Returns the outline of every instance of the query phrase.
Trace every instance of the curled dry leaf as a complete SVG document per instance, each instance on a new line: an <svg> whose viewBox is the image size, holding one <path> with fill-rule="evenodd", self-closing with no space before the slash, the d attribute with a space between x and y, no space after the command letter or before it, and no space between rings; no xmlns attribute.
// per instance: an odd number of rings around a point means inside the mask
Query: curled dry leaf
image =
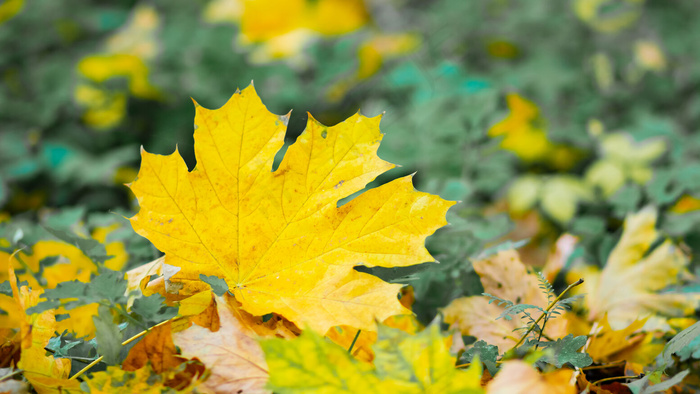
<svg viewBox="0 0 700 394"><path fill-rule="evenodd" d="M191 289L209 289L200 279L200 273L224 278L229 288L247 312L259 316L275 312L300 326L305 324L323 334L332 326L347 325L363 329L373 329L377 320L408 312L396 298L401 285L389 284L374 276L354 270L355 265L398 267L433 261L424 244L426 237L445 224L445 213L453 203L432 195L415 191L409 175L363 193L341 207L336 206L339 200L363 189L368 182L394 166L376 155L382 135L379 129L379 117L367 118L358 114L333 127L326 127L310 117L306 130L287 151L278 169L271 171L275 156L283 144L288 116L279 116L268 112L251 86L231 98L221 109L211 111L196 105L195 154L198 166L190 172L178 152L164 157L142 151L142 162L138 177L130 187L140 203L140 212L131 219L133 228L165 253L165 264L180 268L169 280Z"/></svg>
<svg viewBox="0 0 700 394"><path fill-rule="evenodd" d="M648 207L626 218L623 233L619 242L611 252L602 271L588 269L583 275L573 270L573 276L584 275L586 281L578 291L584 293L590 321L598 321L606 315L610 326L617 330L623 329L639 318L649 317L645 328L661 328L666 325L663 316L683 316L690 315L698 305L700 298L698 294L688 293L658 292L663 289L678 283L683 276L689 277L687 270L690 258L668 238L650 252L650 247L662 236L656 229L657 213L654 208Z"/></svg>
<svg viewBox="0 0 700 394"><path fill-rule="evenodd" d="M489 302L489 298L480 295L458 298L442 310L443 315L446 323L455 325L464 335L471 335L499 347L499 351L503 352L516 344L523 332L513 330L527 325L527 321L516 316L509 320L503 318L497 319L505 308ZM474 268L481 278L482 284L485 292L516 303L535 305L545 309L548 304L548 300L541 290L536 276L528 272L525 266L520 260L516 251L510 250L500 252L493 256L473 263ZM566 321L562 319L552 319L547 324L544 332L554 339L566 335ZM540 312L533 310L535 319L539 317Z"/></svg>

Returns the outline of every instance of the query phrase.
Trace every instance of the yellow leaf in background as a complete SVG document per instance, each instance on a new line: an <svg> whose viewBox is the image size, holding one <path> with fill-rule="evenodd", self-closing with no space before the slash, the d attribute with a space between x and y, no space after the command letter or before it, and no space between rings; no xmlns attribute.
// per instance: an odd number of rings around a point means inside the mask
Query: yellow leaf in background
<svg viewBox="0 0 700 394"><path fill-rule="evenodd" d="M375 74L381 67L382 63L386 60L414 51L420 44L420 36L408 33L400 34L382 34L376 35L362 43L358 51L359 66L357 72L357 79L365 79Z"/></svg>
<svg viewBox="0 0 700 394"><path fill-rule="evenodd" d="M615 330L610 327L606 315L599 323L599 329L591 338L586 351L596 363L603 363L625 359L618 356L620 352L635 347L644 339L647 334L642 334L640 331L645 324L647 319L637 320L633 321L630 325L620 330Z"/></svg>
<svg viewBox="0 0 700 394"><path fill-rule="evenodd" d="M206 6L203 12L203 19L209 23L237 23L242 16L244 4L244 0L211 0Z"/></svg>
<svg viewBox="0 0 700 394"><path fill-rule="evenodd" d="M695 211L700 210L700 199L690 195L685 194L669 209L669 213L670 212L677 214L683 214Z"/></svg>
<svg viewBox="0 0 700 394"><path fill-rule="evenodd" d="M110 53L119 53L132 55L144 60L150 60L158 55L159 49L156 35L160 27L161 23L160 18L155 8L143 5L139 5L134 8L129 20L118 32L108 38L106 42L106 50Z"/></svg>
<svg viewBox="0 0 700 394"><path fill-rule="evenodd" d="M611 252L602 271L596 272L590 269L583 277L587 280L577 291L584 293L590 321L598 321L606 315L612 328L618 330L626 327L639 318L649 317L645 329L650 330L654 329L669 330L663 316L681 317L691 314L700 302L700 295L689 293L658 292L677 283L682 276L691 276L687 271L689 259L682 250L667 239L650 251L650 246L661 238L661 234L656 230L657 212L653 207L647 207L639 212L628 216L625 221L623 233L618 243ZM574 270L570 275L579 277L579 273Z"/></svg>
<svg viewBox="0 0 700 394"><path fill-rule="evenodd" d="M117 223L112 224L112 225L104 227L99 227L93 230L91 237L101 243L105 245L106 255L113 256L104 263L105 267L112 270L121 271L128 261L129 257L128 253L126 251L124 243L119 241L107 242L107 236L112 232L121 228L121 224Z"/></svg>
<svg viewBox="0 0 700 394"><path fill-rule="evenodd" d="M640 40L635 43L635 61L640 64L644 68L656 72L664 72L667 66L667 62L664 54L658 44L652 41L644 40Z"/></svg>
<svg viewBox="0 0 700 394"><path fill-rule="evenodd" d="M652 138L642 141L635 141L630 134L620 132L618 133L602 134L598 137L600 141L599 147L601 158L590 166L586 171L585 178L589 185L600 188L605 197L611 196L629 180L641 185L649 181L653 175L651 164L666 152L666 142L659 138Z"/></svg>
<svg viewBox="0 0 700 394"><path fill-rule="evenodd" d="M335 35L347 33L357 29L367 23L369 19L369 15L363 0L318 0L314 1L302 0L272 0L268 1L244 0L241 21L241 34L245 35L250 42L261 42L290 32L297 29L308 29L324 35Z"/></svg>
<svg viewBox="0 0 700 394"><path fill-rule="evenodd" d="M512 182L507 194L508 206L510 213L516 216L521 216L533 208L538 202L543 212L560 224L566 224L573 218L580 202L592 200L593 196L586 184L577 178L566 175L545 176L525 175Z"/></svg>
<svg viewBox="0 0 700 394"><path fill-rule="evenodd" d="M614 66L609 56L605 53L599 52L592 56L590 61L592 66L596 84L601 92L608 92L612 88L615 81L615 75Z"/></svg>
<svg viewBox="0 0 700 394"><path fill-rule="evenodd" d="M536 393L559 394L576 394L576 388L569 384L574 371L565 369L559 370L544 374L540 373L532 366L523 361L517 360L512 360L504 363L501 370L491 382L486 386L486 394L529 394Z"/></svg>
<svg viewBox="0 0 700 394"><path fill-rule="evenodd" d="M23 270L26 271L17 275L20 281L27 281L30 288L38 289L42 288L37 281L35 277L40 270L40 262L47 257L59 256L59 259L53 265L43 268L43 277L46 281L46 288L54 288L59 282L74 280L85 282L89 281L91 273L97 273L97 266L76 247L62 241L45 240L37 242L32 248L32 254L20 252L11 258L10 254L0 251L0 281L8 281L7 270L11 265L15 270Z"/></svg>
<svg viewBox="0 0 700 394"><path fill-rule="evenodd" d="M377 73L386 61L390 60L414 51L418 48L421 42L419 35L408 33L402 33L398 34L377 34L363 42L358 49L358 66L356 71L352 74L344 77L327 89L326 97L331 101L336 102L342 99L350 89L366 79L371 77Z"/></svg>
<svg viewBox="0 0 700 394"><path fill-rule="evenodd" d="M452 301L442 312L445 322L454 325L465 335L471 335L498 347L500 352L504 352L514 346L520 338L522 332L513 330L527 325L527 321L518 317L513 317L510 321L503 318L496 320L505 308L489 302L489 298L479 295L477 296L463 297ZM516 303L535 305L545 309L548 304L547 298L540 289L536 275L528 272L525 266L520 260L516 250L501 251L493 256L473 263L474 270L480 277L485 292ZM545 331L551 338L558 338L566 335L566 320L562 318L548 320Z"/></svg>
<svg viewBox="0 0 700 394"><path fill-rule="evenodd" d="M332 326L345 325L373 330L376 320L408 312L398 301L397 294L401 286L386 283L376 277L352 269L357 265L393 267L406 266L434 260L423 246L426 237L445 224L445 213L453 203L432 195L415 191L409 175L363 193L341 207L337 207L338 200L357 192L378 175L393 167L375 154L380 143L379 118L367 118L358 114L333 127L325 127L310 117L306 130L288 150L278 170L271 172L274 156L283 145L287 118L269 113L251 86L233 96L220 110L209 110L196 106L195 154L198 166L190 173L178 152L165 157L144 152L138 178L131 186L142 208L131 220L133 228L166 254L164 263L181 268L169 281L200 284L200 274L219 276L227 282L229 289L247 312L259 316L274 312L301 326L307 324L323 334Z"/></svg>
<svg viewBox="0 0 700 394"><path fill-rule="evenodd" d="M511 42L503 40L492 40L486 43L486 49L490 56L497 58L508 59L513 59L517 57L520 53L519 49L516 45Z"/></svg>
<svg viewBox="0 0 700 394"><path fill-rule="evenodd" d="M0 24L1 24L12 18L19 13L22 9L24 5L24 0L5 0L0 6Z"/></svg>
<svg viewBox="0 0 700 394"><path fill-rule="evenodd" d="M545 161L556 168L565 169L570 168L580 157L580 153L569 147L552 143L547 137L545 120L541 117L539 108L532 102L515 93L506 94L506 101L510 112L507 117L495 124L489 129L488 134L491 138L501 137L500 147L512 152L525 162L534 162Z"/></svg>
<svg viewBox="0 0 700 394"><path fill-rule="evenodd" d="M83 76L92 81L98 83L103 83L109 79L119 77L123 77L128 80L129 90L134 96L147 99L158 99L161 95L160 91L155 87L151 85L148 79L149 71L148 67L142 59L134 55L128 54L108 54L106 55L94 55L83 58L78 64L78 70Z"/></svg>
<svg viewBox="0 0 700 394"><path fill-rule="evenodd" d="M628 27L634 23L640 17L644 0L576 0L574 3L574 9L578 17L594 29L604 33L615 33ZM614 10L606 13L606 9Z"/></svg>

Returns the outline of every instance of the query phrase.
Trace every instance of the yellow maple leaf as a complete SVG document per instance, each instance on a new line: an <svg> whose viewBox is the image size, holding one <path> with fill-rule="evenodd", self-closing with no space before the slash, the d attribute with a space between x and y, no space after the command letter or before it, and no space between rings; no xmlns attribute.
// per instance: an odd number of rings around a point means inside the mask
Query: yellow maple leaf
<svg viewBox="0 0 700 394"><path fill-rule="evenodd" d="M588 319L592 322L602 319L606 314L611 327L617 330L626 327L639 318L649 317L645 328L662 328L665 324L665 320L662 316L683 316L691 314L697 306L700 299L697 294L686 294L670 292L658 293L662 289L678 283L683 274L687 276L688 256L670 240L665 240L650 252L650 247L663 236L656 230L657 212L653 207L647 207L639 212L628 216L625 221L623 233L618 243L611 252L602 271L584 266L583 271L574 269L568 275L579 277L584 277L586 281L577 291L586 294L585 300L589 311Z"/></svg>
<svg viewBox="0 0 700 394"><path fill-rule="evenodd" d="M646 319L636 320L626 327L620 330L614 330L609 326L606 315L599 324L599 331L592 336L588 345L586 351L596 363L601 363L623 359L617 354L624 350L628 350L632 347L636 347L644 338L645 334L640 334L639 330L644 326Z"/></svg>
<svg viewBox="0 0 700 394"><path fill-rule="evenodd" d="M379 326L379 339L373 348L377 356L373 365L355 360L345 349L325 340L312 331L306 330L298 338L288 341L277 338L261 341L270 370L269 387L276 391L283 392L356 393L385 393L390 392L407 393L483 393L481 386L482 365L476 361L466 370L455 369L455 357L451 356L437 325L434 325L413 336L397 329Z"/></svg>
<svg viewBox="0 0 700 394"><path fill-rule="evenodd" d="M515 329L527 326L527 319L514 316L509 321L504 318L497 319L505 308L489 302L491 300L484 295L457 298L451 302L442 312L446 323L456 325L464 335L472 335L498 347L501 353L516 345L522 334L520 331L514 332ZM544 309L548 306L548 300L539 287L537 277L533 274L528 272L515 250L501 251L493 256L473 263L474 270L479 274L485 292L516 303L534 305ZM546 324L545 333L554 339L566 335L566 321L562 319L552 319ZM539 313L535 313L535 318L539 317Z"/></svg>
<svg viewBox="0 0 700 394"><path fill-rule="evenodd" d="M174 391L165 386L163 380L163 375L158 378L158 375L154 375L150 366L133 371L125 371L117 366L108 366L107 370L93 373L91 378L86 380L85 383L91 394L129 394L134 393L157 394ZM181 391L176 391L179 393L189 393L193 391L191 386L186 389Z"/></svg>
<svg viewBox="0 0 700 394"><path fill-rule="evenodd" d="M169 281L209 288L200 281L200 274L214 275L224 279L244 310L257 316L275 312L300 326L307 324L322 334L332 326L347 325L363 329L374 329L375 320L408 312L396 299L401 285L388 284L376 277L352 269L356 265L394 267L406 266L433 260L424 245L425 238L446 223L444 214L453 203L414 189L409 175L363 193L346 204L338 207L339 200L361 190L370 181L393 166L376 155L382 135L378 126L380 117L368 118L358 114L335 126L325 127L310 116L306 130L288 150L278 170L271 172L275 155L283 145L287 118L269 113L251 85L231 98L221 109L211 111L196 105L195 154L198 166L190 173L178 152L165 156L142 152L142 162L138 177L130 187L140 203L140 211L131 220L133 228L166 254L164 263L181 268Z"/></svg>
<svg viewBox="0 0 700 394"><path fill-rule="evenodd" d="M23 370L23 375L39 394L64 392L68 393L79 392L79 382L67 380L71 367L70 359L61 358L57 359L50 355L46 356L45 348L48 344L56 329L55 312L51 309L38 314L28 315L25 311L38 303L43 289L32 289L26 286L18 287L14 270L11 265L8 270L8 277L13 293L13 297L17 305L17 309L20 313L20 335L22 340L20 360L16 367Z"/></svg>

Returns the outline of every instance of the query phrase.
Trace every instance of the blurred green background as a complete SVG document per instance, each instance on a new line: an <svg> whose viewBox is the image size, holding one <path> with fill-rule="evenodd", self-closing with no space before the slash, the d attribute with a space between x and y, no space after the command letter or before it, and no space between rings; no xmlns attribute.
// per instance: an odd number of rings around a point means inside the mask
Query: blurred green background
<svg viewBox="0 0 700 394"><path fill-rule="evenodd" d="M112 237L124 241L134 266L158 255L122 221L138 207L124 184L134 179L139 163L139 147L166 155L177 147L193 168L193 98L207 108L218 108L237 90L253 82L270 111L280 114L293 110L287 136L289 144L303 131L308 111L324 124L334 124L359 110L369 117L385 112L381 125L385 136L379 156L402 166L381 177L374 184L416 171L416 188L462 202L450 211L450 226L429 239L429 248L442 264L407 270L373 270L385 279L414 284L418 303L415 310L424 321L457 296L481 292L468 260L498 242L530 240L521 250L526 263L543 265L557 237L566 232L583 238L576 254L601 265L617 240L624 215L650 204L659 208L662 228L694 250L700 247L700 136L696 133L700 120L700 8L695 0L584 0L562 1L526 0L156 0L150 1L0 0L0 236L20 245L48 235L32 230L38 224L88 230L119 222L124 231Z"/></svg>

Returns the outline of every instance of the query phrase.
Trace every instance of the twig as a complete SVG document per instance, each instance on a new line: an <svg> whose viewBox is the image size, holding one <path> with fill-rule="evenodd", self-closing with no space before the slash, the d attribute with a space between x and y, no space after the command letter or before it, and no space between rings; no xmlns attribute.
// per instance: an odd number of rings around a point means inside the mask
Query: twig
<svg viewBox="0 0 700 394"><path fill-rule="evenodd" d="M1 377L0 378L0 382L4 381L14 376L21 374L24 371L19 369L17 370L15 370L15 371Z"/></svg>
<svg viewBox="0 0 700 394"><path fill-rule="evenodd" d="M148 329L143 331L128 339L122 342L121 346L124 346L128 344L145 335L152 330L163 325L179 318L181 318L177 316L162 322ZM81 375L100 362L105 357L102 355L72 376L69 380L73 380Z"/></svg>
<svg viewBox="0 0 700 394"><path fill-rule="evenodd" d="M642 376L640 375L626 375L622 376L610 377L598 380L590 384L595 385L597 385L603 382L615 380L624 379L632 379L639 378Z"/></svg>
<svg viewBox="0 0 700 394"><path fill-rule="evenodd" d="M356 334L348 350L348 353L352 354L352 350L361 332L361 329L359 329Z"/></svg>
<svg viewBox="0 0 700 394"><path fill-rule="evenodd" d="M579 280L573 283L566 288L553 302L549 304L544 313L536 320L534 324L530 326L526 332L511 350L515 349L520 346L532 331L547 314L562 298L570 289L583 283L584 281L583 279L579 279Z"/></svg>

